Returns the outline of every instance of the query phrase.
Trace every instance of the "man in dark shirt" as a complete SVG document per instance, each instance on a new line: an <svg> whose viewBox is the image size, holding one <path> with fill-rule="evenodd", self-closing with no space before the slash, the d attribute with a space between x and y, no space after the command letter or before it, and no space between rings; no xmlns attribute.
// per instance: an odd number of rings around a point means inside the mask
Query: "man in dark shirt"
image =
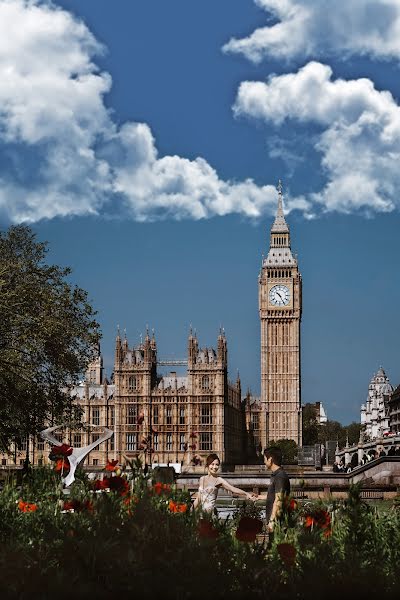
<svg viewBox="0 0 400 600"><path fill-rule="evenodd" d="M258 495L258 499L262 499L266 498L266 519L268 530L272 533L276 520L280 517L282 506L283 497L290 494L290 482L288 476L282 467L282 451L277 447L272 446L264 450L264 464L271 472L271 478L267 494Z"/></svg>

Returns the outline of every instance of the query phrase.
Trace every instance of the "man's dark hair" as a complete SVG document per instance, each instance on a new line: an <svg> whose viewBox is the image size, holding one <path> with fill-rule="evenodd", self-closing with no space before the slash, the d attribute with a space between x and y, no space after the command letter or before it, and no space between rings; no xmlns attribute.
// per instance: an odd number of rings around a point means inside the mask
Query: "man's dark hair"
<svg viewBox="0 0 400 600"><path fill-rule="evenodd" d="M279 447L275 446L270 446L272 447L269 447L264 450L264 454L265 458L272 458L273 461L275 465L280 466L282 465L283 460L283 456L282 451Z"/></svg>

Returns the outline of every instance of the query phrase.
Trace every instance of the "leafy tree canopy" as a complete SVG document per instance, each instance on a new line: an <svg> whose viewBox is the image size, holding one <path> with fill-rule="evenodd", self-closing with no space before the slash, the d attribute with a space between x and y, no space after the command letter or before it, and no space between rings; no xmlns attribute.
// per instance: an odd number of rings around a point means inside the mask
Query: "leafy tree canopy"
<svg viewBox="0 0 400 600"><path fill-rule="evenodd" d="M87 299L87 292L69 283L70 269L46 264L47 243L39 242L30 228L25 226L15 226L0 234L0 405L0 448L7 449L14 440L19 441L37 433L43 426L62 415L70 404L67 391L69 386L74 385L85 370L99 339L99 331L94 311Z"/></svg>
<svg viewBox="0 0 400 600"><path fill-rule="evenodd" d="M348 425L342 425L339 421L329 420L325 423L319 424L316 415L316 409L314 404L308 403L303 406L303 445L312 445L316 443L324 443L328 440L337 440L341 449L346 445L347 435L350 445L356 444L359 440L361 424L354 421Z"/></svg>
<svg viewBox="0 0 400 600"><path fill-rule="evenodd" d="M271 440L267 446L275 446L280 448L282 452L283 456L283 462L286 464L295 464L297 457L297 445L295 441L291 439L281 439L277 440Z"/></svg>

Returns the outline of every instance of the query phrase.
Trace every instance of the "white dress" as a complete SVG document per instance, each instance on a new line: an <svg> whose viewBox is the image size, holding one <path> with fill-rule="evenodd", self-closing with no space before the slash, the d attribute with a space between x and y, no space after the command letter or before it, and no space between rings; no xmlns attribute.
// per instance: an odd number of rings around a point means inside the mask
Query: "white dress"
<svg viewBox="0 0 400 600"><path fill-rule="evenodd" d="M221 477L212 478L211 483L208 481L206 485L206 475L200 478L198 494L199 504L204 512L213 512L215 508L216 499L218 494L218 490L222 482Z"/></svg>

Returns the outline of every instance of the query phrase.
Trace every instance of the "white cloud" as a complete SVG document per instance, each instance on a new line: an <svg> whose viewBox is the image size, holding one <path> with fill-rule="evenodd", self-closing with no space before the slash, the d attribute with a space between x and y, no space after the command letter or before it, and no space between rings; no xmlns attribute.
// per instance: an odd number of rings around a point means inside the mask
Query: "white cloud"
<svg viewBox="0 0 400 600"><path fill-rule="evenodd" d="M306 58L322 58L333 55L344 57L351 55L365 55L380 59L400 58L400 0L313 0L254 0L258 5L274 18L274 23L256 30L247 37L240 39L231 39L223 48L225 52L240 53L253 62L258 63L266 57L291 60L297 57Z"/></svg>
<svg viewBox="0 0 400 600"><path fill-rule="evenodd" d="M272 186L259 187L251 180L232 182L221 180L214 169L201 157L191 161L178 156L158 156L155 141L148 125L143 123L127 123L117 128L104 104L104 96L111 87L110 75L100 72L93 61L94 57L103 50L85 25L70 14L48 2L29 0L0 0L0 214L14 222L30 222L58 216L114 213L127 214L138 220L148 220L167 217L196 219L232 213L238 213L252 217L276 210L276 189ZM307 210L308 205L302 198L287 201L288 210L295 204Z"/></svg>
<svg viewBox="0 0 400 600"><path fill-rule="evenodd" d="M361 209L365 212L374 211L389 211L400 205L400 200L397 192L400 186L400 108L389 92L376 90L372 82L366 78L347 81L339 79L332 81L332 71L330 67L316 62L310 62L296 73L270 77L267 82L244 82L240 85L234 109L237 116L244 115L280 126L287 121L316 125L320 129L317 137L316 150L321 153L321 162L327 178L326 186L318 193L310 195L309 200L323 205L325 209L348 212Z"/></svg>

